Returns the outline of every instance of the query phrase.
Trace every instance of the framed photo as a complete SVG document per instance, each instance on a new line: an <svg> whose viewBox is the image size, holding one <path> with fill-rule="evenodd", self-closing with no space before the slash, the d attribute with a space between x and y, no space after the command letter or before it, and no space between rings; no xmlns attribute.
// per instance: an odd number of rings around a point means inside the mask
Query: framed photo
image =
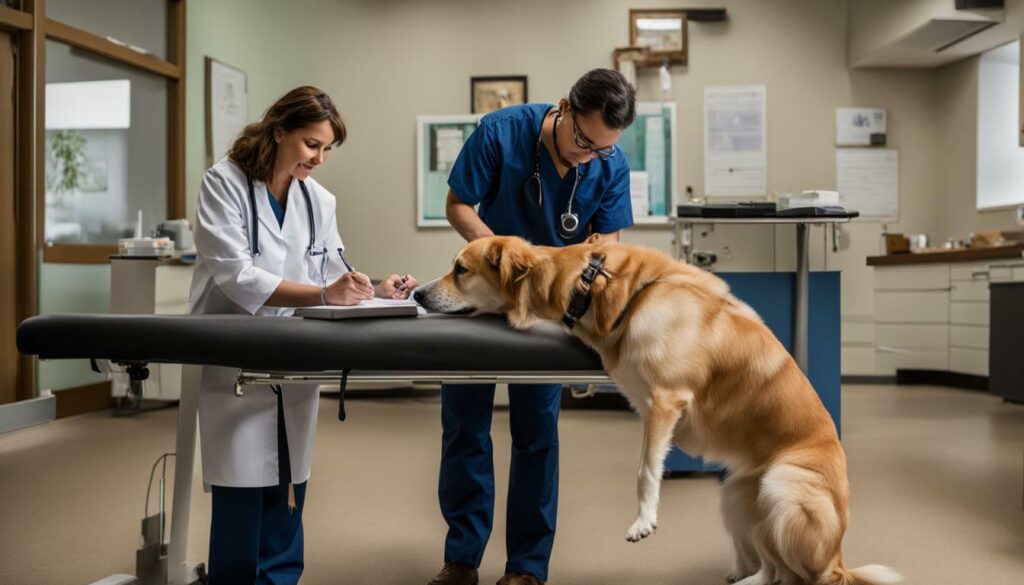
<svg viewBox="0 0 1024 585"><path fill-rule="evenodd" d="M528 99L526 76L490 76L486 77L471 77L471 114L486 114L509 106L526 104Z"/></svg>
<svg viewBox="0 0 1024 585"><path fill-rule="evenodd" d="M449 116L418 116L417 121L417 227L450 227L446 217L445 206L448 190L447 179L464 143L476 128L481 115L453 115Z"/></svg>
<svg viewBox="0 0 1024 585"><path fill-rule="evenodd" d="M207 56L205 60L205 121L207 165L210 166L226 155L234 140L246 125L247 115L247 77L245 72L216 60Z"/></svg>
<svg viewBox="0 0 1024 585"><path fill-rule="evenodd" d="M649 51L649 57L645 64L659 66L667 59L671 65L685 65L687 61L687 15L685 10L677 9L630 9L630 45Z"/></svg>

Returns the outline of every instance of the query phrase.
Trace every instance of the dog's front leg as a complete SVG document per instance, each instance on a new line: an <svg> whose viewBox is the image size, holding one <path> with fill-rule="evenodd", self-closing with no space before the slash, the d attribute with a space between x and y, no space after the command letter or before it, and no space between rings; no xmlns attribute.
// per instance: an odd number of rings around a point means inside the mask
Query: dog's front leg
<svg viewBox="0 0 1024 585"><path fill-rule="evenodd" d="M637 489L639 504L638 517L627 532L626 539L631 542L637 542L653 533L657 526L657 513L660 494L660 487L664 466L664 460L670 447L674 429L682 414L688 400L682 400L670 393L654 389L652 403L646 414L642 453L637 482Z"/></svg>

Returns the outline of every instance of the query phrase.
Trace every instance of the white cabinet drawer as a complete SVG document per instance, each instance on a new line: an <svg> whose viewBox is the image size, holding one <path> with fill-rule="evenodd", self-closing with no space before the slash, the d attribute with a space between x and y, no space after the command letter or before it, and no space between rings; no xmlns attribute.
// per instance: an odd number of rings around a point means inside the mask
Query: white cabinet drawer
<svg viewBox="0 0 1024 585"><path fill-rule="evenodd" d="M992 265L989 270L989 281L997 282L1000 281L1008 281L1012 280L1013 267L1008 265Z"/></svg>
<svg viewBox="0 0 1024 585"><path fill-rule="evenodd" d="M988 364L988 351L976 349L952 348L949 350L950 371L962 373L972 374L980 376L988 376L989 371Z"/></svg>
<svg viewBox="0 0 1024 585"><path fill-rule="evenodd" d="M949 323L961 325L981 325L988 326L990 321L989 308L989 303L967 302L951 302L949 308Z"/></svg>
<svg viewBox="0 0 1024 585"><path fill-rule="evenodd" d="M989 282L986 278L982 280L962 281L956 281L951 284L950 297L950 301L974 301L989 302Z"/></svg>
<svg viewBox="0 0 1024 585"><path fill-rule="evenodd" d="M1024 281L1024 267L1016 268L1016 267L1012 269L1012 276L1011 281Z"/></svg>
<svg viewBox="0 0 1024 585"><path fill-rule="evenodd" d="M914 369L947 370L949 362L949 350L904 350L896 348L878 347L876 353L876 370L885 374L895 374L896 369Z"/></svg>
<svg viewBox="0 0 1024 585"><path fill-rule="evenodd" d="M991 261L979 261L981 262L955 263L950 264L950 280L955 281L985 280L989 278L990 267Z"/></svg>
<svg viewBox="0 0 1024 585"><path fill-rule="evenodd" d="M950 281L949 264L933 264L918 266L876 267L874 271L875 290L944 290L948 288Z"/></svg>
<svg viewBox="0 0 1024 585"><path fill-rule="evenodd" d="M875 348L871 346L841 346L841 375L876 375L875 356Z"/></svg>
<svg viewBox="0 0 1024 585"><path fill-rule="evenodd" d="M949 335L950 339L949 343L950 347L988 350L989 346L989 327L984 326L964 325L951 325Z"/></svg>
<svg viewBox="0 0 1024 585"><path fill-rule="evenodd" d="M876 324L875 345L907 349L926 349L945 350L949 344L949 328L946 323L940 324Z"/></svg>
<svg viewBox="0 0 1024 585"><path fill-rule="evenodd" d="M875 292L875 317L876 323L946 323L949 318L949 291L917 291L913 292L885 291Z"/></svg>
<svg viewBox="0 0 1024 585"><path fill-rule="evenodd" d="M873 344L875 340L875 323L871 322L855 321L856 322L844 321L841 324L841 343L852 343Z"/></svg>

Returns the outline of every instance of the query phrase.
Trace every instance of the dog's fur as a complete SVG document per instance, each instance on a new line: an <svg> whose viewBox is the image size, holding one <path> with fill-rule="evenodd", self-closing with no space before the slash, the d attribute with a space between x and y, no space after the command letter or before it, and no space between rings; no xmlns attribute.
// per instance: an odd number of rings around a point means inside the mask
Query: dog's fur
<svg viewBox="0 0 1024 585"><path fill-rule="evenodd" d="M645 421L643 449L638 478L639 513L626 538L635 542L655 532L663 462L672 441L686 452L722 463L729 471L723 486L722 511L737 557L729 579L742 585L797 584L819 585L899 582L900 576L885 567L871 566L850 570L843 566L840 547L848 522L848 489L845 456L829 414L793 359L751 308L733 296L722 279L653 250L616 243L585 244L560 248L536 247L512 236L474 240L458 254L452 272L418 289L416 297L427 309L451 313L505 313L513 327L526 328L540 320L560 321L574 290L582 288L581 275L592 257L603 258L607 275L598 276L592 286L592 306L571 331L600 354L605 369Z"/></svg>

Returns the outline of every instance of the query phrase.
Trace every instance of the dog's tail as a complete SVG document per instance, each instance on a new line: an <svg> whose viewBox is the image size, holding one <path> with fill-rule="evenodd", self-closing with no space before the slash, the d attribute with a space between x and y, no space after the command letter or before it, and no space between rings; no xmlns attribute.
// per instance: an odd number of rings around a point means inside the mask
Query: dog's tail
<svg viewBox="0 0 1024 585"><path fill-rule="evenodd" d="M846 569L840 565L834 569L831 575L826 576L818 582L822 585L889 585L903 582L902 575L890 568L882 565L868 565L852 569Z"/></svg>

